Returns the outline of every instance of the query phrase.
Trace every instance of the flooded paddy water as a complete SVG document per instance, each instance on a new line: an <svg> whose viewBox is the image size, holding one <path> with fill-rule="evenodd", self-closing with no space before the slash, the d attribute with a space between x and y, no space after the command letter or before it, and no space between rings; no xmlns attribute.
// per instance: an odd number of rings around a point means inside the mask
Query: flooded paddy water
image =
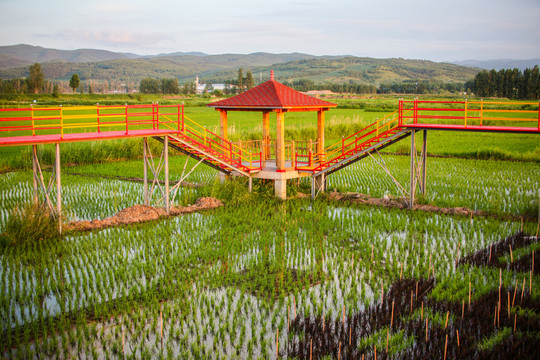
<svg viewBox="0 0 540 360"><path fill-rule="evenodd" d="M195 196L222 195L225 207L144 223L65 235L63 241L34 243L2 248L0 255L1 353L3 358L174 358L189 359L304 358L363 358L441 357L486 358L497 354L504 359L510 350L526 358L538 345L540 283L533 253L539 248L535 222L525 219L523 229L520 221L494 217L469 217L340 203L322 197L311 203L308 199L275 200L260 189L250 196L237 181L226 190L213 186L185 190L184 201L194 203ZM142 184L123 181L66 175L63 195L70 220L103 219L142 201ZM538 169L525 164L519 181L507 170L512 186L500 180L501 187L511 187L511 191L480 190L457 179L464 190L446 193L435 201L505 214L530 216L538 183ZM18 204L32 199L31 176L27 173L0 174L1 227ZM361 164L330 179L330 187L381 196L392 191L387 180L374 181L362 171ZM433 173L433 194L443 192ZM494 163L502 177L508 164ZM477 181L497 185L479 172Z"/></svg>

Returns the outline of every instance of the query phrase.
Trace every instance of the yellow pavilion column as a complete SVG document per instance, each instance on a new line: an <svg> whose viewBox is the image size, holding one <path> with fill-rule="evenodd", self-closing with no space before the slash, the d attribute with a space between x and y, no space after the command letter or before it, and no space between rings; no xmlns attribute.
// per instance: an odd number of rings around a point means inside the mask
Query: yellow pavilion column
<svg viewBox="0 0 540 360"><path fill-rule="evenodd" d="M285 165L285 152L284 129L284 114L282 110L277 110L276 115L276 167L277 167L275 183L275 196L282 199L286 199L286 188Z"/></svg>
<svg viewBox="0 0 540 360"><path fill-rule="evenodd" d="M228 136L227 127L228 126L227 121L227 111L223 109L221 109L219 110L220 114L220 135L223 139L228 140Z"/></svg>
<svg viewBox="0 0 540 360"><path fill-rule="evenodd" d="M318 111L317 118L317 150L318 162L321 163L325 161L325 145L324 147L325 137L324 132L325 114L322 109ZM316 191L324 191L325 185L325 174L321 174L314 177L313 180Z"/></svg>
<svg viewBox="0 0 540 360"><path fill-rule="evenodd" d="M220 115L219 127L220 129L220 135L224 140L228 140L228 127L227 114L227 110L221 109L219 109ZM230 152L227 144L223 141L222 142L222 146L223 148L221 150L225 156L230 156ZM221 172L219 174L219 178L221 182L225 182L224 181L230 178L226 175Z"/></svg>
<svg viewBox="0 0 540 360"><path fill-rule="evenodd" d="M324 162L325 158L324 150L325 148L324 144L325 142L325 133L324 129L325 125L325 113L323 110L319 110L317 116L317 135L318 139L317 146L317 152L319 159L319 161Z"/></svg>
<svg viewBox="0 0 540 360"><path fill-rule="evenodd" d="M279 110L276 113L276 165L278 173L285 170L285 152L284 129L284 113Z"/></svg>
<svg viewBox="0 0 540 360"><path fill-rule="evenodd" d="M270 157L270 147L269 149L270 141L270 112L266 111L263 114L262 133L263 131L263 142L262 140L263 147L262 152L263 150L263 158L267 161Z"/></svg>

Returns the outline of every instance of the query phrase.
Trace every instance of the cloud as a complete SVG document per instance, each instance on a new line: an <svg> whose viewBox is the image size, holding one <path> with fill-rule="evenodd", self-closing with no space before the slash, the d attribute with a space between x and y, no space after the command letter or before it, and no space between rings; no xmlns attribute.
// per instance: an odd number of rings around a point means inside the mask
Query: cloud
<svg viewBox="0 0 540 360"><path fill-rule="evenodd" d="M174 41L174 39L169 33L159 32L142 32L130 31L123 29L99 30L77 29L71 30L63 30L58 32L53 36L60 38L83 43L86 44L98 44L104 47L111 46L116 48L127 47L131 48L133 47L150 48L163 43Z"/></svg>

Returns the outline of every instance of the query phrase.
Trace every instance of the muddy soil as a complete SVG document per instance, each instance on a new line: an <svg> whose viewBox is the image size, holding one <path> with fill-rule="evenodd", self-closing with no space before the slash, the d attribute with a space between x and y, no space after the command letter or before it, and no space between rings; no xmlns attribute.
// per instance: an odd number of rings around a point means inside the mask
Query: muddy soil
<svg viewBox="0 0 540 360"><path fill-rule="evenodd" d="M379 198L371 197L367 195L359 193L348 193L330 192L328 195L331 200L355 203L401 209L408 209L409 207L405 199L386 196L383 198ZM413 210L429 212L434 212L442 214L455 215L461 215L465 216L469 215L478 216L489 216L489 213L482 211L476 211L463 207L457 207L447 208L426 204L417 204L413 206Z"/></svg>
<svg viewBox="0 0 540 360"><path fill-rule="evenodd" d="M195 204L184 207L172 207L168 215L164 208L141 205L136 205L122 210L113 216L100 220L98 219L90 221L74 221L64 225L65 231L85 231L101 229L109 227L147 222L163 218L218 208L224 205L220 200L210 197L202 197L197 200Z"/></svg>

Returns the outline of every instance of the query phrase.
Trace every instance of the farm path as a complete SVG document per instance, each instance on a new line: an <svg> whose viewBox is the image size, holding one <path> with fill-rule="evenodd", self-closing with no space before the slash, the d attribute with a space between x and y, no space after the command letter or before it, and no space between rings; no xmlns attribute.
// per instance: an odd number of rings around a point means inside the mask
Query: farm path
<svg viewBox="0 0 540 360"><path fill-rule="evenodd" d="M194 204L183 207L172 207L168 215L164 208L142 205L135 205L131 207L123 209L113 216L101 220L97 219L90 221L74 221L67 224L63 227L67 231L86 231L95 230L122 225L134 224L139 223L146 222L168 217L175 216L213 209L223 206L223 204L220 200L210 197L201 197Z"/></svg>

